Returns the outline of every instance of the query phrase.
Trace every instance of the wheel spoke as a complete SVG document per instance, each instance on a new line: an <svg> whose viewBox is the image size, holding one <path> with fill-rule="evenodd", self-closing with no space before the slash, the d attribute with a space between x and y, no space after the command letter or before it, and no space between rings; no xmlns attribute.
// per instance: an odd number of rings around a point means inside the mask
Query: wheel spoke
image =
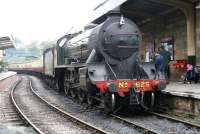
<svg viewBox="0 0 200 134"><path fill-rule="evenodd" d="M69 92L70 88L69 82L65 82L64 87L65 94L66 96L70 96L70 90Z"/></svg>
<svg viewBox="0 0 200 134"><path fill-rule="evenodd" d="M87 96L87 103L90 105L92 105L92 99L90 95L88 93Z"/></svg>
<svg viewBox="0 0 200 134"><path fill-rule="evenodd" d="M72 98L76 98L76 93L75 89L69 89L69 91L71 95Z"/></svg>
<svg viewBox="0 0 200 134"><path fill-rule="evenodd" d="M93 99L93 95L92 97L88 92L87 94L87 103L91 106L96 106L100 104L101 102L97 100L94 98Z"/></svg>
<svg viewBox="0 0 200 134"><path fill-rule="evenodd" d="M86 97L86 96L85 92L81 89L79 89L78 92L78 97L81 103L85 101Z"/></svg>

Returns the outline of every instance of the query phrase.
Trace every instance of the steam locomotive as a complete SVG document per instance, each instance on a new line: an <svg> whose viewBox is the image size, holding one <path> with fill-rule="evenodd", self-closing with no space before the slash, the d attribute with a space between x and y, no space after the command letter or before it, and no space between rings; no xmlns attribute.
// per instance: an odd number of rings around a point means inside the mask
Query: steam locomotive
<svg viewBox="0 0 200 134"><path fill-rule="evenodd" d="M154 105L155 97L155 93L160 90L164 89L166 85L165 80L159 80L155 72L155 68L153 63L140 63L138 56L139 48L142 40L141 33L136 24L129 19L124 17L120 13L110 12L106 20L102 23L81 33L71 34L62 37L57 43L56 47L45 50L43 54L43 68L45 76L45 79L49 85L56 89L63 90L66 95L77 99L81 102L86 102L92 106L101 104L103 102L105 113L109 114L117 110L120 106L127 105L131 107L140 107L146 110L151 109Z"/></svg>

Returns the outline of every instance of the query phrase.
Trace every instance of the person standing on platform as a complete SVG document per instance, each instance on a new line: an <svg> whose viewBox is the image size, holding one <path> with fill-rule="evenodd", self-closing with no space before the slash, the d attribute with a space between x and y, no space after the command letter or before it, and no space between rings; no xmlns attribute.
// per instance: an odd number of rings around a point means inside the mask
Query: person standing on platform
<svg viewBox="0 0 200 134"><path fill-rule="evenodd" d="M193 67L193 65L189 64L187 64L187 69L186 76L184 82L185 83L188 81L191 85L192 77L193 73L192 75Z"/></svg>
<svg viewBox="0 0 200 134"><path fill-rule="evenodd" d="M171 55L170 52L165 50L164 46L161 46L159 50L159 54L163 56L164 60L164 69L165 77L168 81L169 83L170 73L170 68L169 64L171 59Z"/></svg>
<svg viewBox="0 0 200 134"><path fill-rule="evenodd" d="M156 78L161 79L165 79L165 74L164 70L165 72L164 67L164 57L158 53L156 53L155 56L155 62L156 74L158 77Z"/></svg>

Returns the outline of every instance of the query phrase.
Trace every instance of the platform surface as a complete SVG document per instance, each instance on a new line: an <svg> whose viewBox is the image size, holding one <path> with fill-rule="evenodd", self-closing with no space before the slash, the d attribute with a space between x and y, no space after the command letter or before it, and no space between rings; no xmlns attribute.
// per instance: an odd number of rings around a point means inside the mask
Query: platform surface
<svg viewBox="0 0 200 134"><path fill-rule="evenodd" d="M169 94L177 96L189 97L191 98L200 99L200 83L194 84L184 84L181 82L171 82L171 83L167 85L166 89L162 91L162 93L167 94Z"/></svg>
<svg viewBox="0 0 200 134"><path fill-rule="evenodd" d="M1 72L0 75L0 81L7 78L12 76L17 74L15 73L17 72L10 71L6 71L8 72Z"/></svg>

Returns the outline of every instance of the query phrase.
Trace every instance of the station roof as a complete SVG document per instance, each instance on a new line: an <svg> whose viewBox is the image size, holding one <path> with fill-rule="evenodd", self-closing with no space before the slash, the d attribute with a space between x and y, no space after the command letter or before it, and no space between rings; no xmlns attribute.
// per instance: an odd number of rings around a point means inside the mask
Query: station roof
<svg viewBox="0 0 200 134"><path fill-rule="evenodd" d="M117 1L121 1L120 8L122 14L127 17L131 19L135 22L137 23L141 23L145 22L150 18L164 14L177 9L175 6L165 5L167 4L162 4L161 0L117 0ZM93 23L97 23L98 24L102 22L106 19L106 13L105 13L93 20ZM119 6L119 3L114 6L110 7L110 9L108 9L109 8L107 0L105 4L104 2L101 6L102 7L98 7L100 11L106 7L107 7L107 10L108 11L114 9L113 7L115 7ZM187 3L194 3L198 2L198 0L181 0ZM114 1L116 0L108 0L110 1Z"/></svg>
<svg viewBox="0 0 200 134"><path fill-rule="evenodd" d="M12 36L0 36L0 50L3 50L9 48L14 48L15 46L15 44L13 40Z"/></svg>
<svg viewBox="0 0 200 134"><path fill-rule="evenodd" d="M121 8L121 12L126 16L127 16L137 23L138 23L147 19L148 18L152 18L152 17L171 10L174 8L168 5L161 4L153 1L147 0L132 0L134 1L129 1L123 4Z"/></svg>

